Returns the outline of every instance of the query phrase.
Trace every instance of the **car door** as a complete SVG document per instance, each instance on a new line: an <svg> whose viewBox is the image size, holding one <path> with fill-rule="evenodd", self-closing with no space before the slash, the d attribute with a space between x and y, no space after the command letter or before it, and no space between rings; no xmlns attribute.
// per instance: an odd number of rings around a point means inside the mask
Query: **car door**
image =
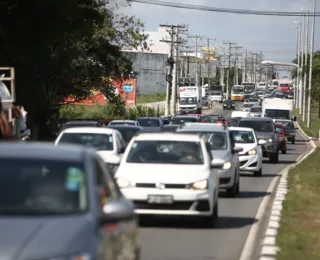
<svg viewBox="0 0 320 260"><path fill-rule="evenodd" d="M257 151L259 158L260 162L258 162L262 164L263 154L262 147L263 146L258 144L259 140L258 139L255 131L253 130L252 132L254 136L254 139L257 145Z"/></svg>
<svg viewBox="0 0 320 260"><path fill-rule="evenodd" d="M137 254L136 249L139 248L139 242L137 238L137 223L136 219L128 219L128 220L115 223L108 225L104 227L104 248L105 256L108 255L109 256L108 260L111 259L123 259L134 260ZM97 184L103 187L106 195L102 201L101 205L105 204L109 200L121 200L125 199L121 193L110 172L105 166L104 162L99 158L97 159L96 170Z"/></svg>
<svg viewBox="0 0 320 260"><path fill-rule="evenodd" d="M230 131L228 133L229 138L228 136L230 148L229 149L232 163L232 167L233 166L235 171L239 172L240 168L239 155L238 153L234 153L232 152L234 147L235 147L235 143L233 139L233 137Z"/></svg>

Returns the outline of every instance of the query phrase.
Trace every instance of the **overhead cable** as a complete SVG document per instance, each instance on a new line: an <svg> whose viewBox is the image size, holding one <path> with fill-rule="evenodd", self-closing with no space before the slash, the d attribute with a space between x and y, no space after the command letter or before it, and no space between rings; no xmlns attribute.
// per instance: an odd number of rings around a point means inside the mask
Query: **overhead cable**
<svg viewBox="0 0 320 260"><path fill-rule="evenodd" d="M157 0L129 0L129 2L132 2L148 4L160 6L173 7L183 9L199 10L203 11L214 12L228 13L239 14L253 15L274 16L284 16L282 17L288 16L286 17L295 16L314 16L319 17L320 13L318 12L314 13L308 13L300 11L301 12L288 12L272 11L250 10L240 9L222 8L206 6L198 5L184 4L180 3L172 2Z"/></svg>

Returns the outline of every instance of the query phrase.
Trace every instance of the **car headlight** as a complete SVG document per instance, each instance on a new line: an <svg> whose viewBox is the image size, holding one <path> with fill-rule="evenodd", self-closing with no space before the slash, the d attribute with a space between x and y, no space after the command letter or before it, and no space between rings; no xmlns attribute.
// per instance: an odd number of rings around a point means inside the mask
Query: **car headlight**
<svg viewBox="0 0 320 260"><path fill-rule="evenodd" d="M248 151L246 154L249 155L256 155L257 151L253 149L253 150Z"/></svg>
<svg viewBox="0 0 320 260"><path fill-rule="evenodd" d="M89 254L85 254L81 253L83 254L74 254L69 256L57 257L50 258L47 260L93 260L94 258Z"/></svg>
<svg viewBox="0 0 320 260"><path fill-rule="evenodd" d="M231 162L226 162L225 164L224 162L223 169L226 169L224 170L229 169L231 168Z"/></svg>
<svg viewBox="0 0 320 260"><path fill-rule="evenodd" d="M117 178L116 181L120 189L121 188L127 188L132 187L132 183L129 181L121 178Z"/></svg>
<svg viewBox="0 0 320 260"><path fill-rule="evenodd" d="M206 180L201 180L196 182L195 182L191 184L190 189L199 190L203 190L208 188L208 181Z"/></svg>
<svg viewBox="0 0 320 260"><path fill-rule="evenodd" d="M223 106L226 106L226 104L223 104Z"/></svg>
<svg viewBox="0 0 320 260"><path fill-rule="evenodd" d="M271 143L274 141L271 139L266 140Z"/></svg>

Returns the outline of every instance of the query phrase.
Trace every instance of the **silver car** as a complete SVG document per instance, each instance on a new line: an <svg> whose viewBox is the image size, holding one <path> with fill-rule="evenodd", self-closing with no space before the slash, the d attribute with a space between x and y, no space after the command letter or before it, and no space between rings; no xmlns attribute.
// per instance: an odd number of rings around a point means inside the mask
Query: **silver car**
<svg viewBox="0 0 320 260"><path fill-rule="evenodd" d="M198 133L204 135L206 139L212 153L214 159L220 159L226 162L224 163L223 169L219 170L219 176L220 180L219 189L225 189L229 197L235 197L239 193L240 187L240 166L239 157L238 153L244 149L239 147L235 147L234 143L232 142L230 133L227 127L222 126L217 124L207 123L187 123L177 130L177 132Z"/></svg>
<svg viewBox="0 0 320 260"><path fill-rule="evenodd" d="M253 106L252 108L251 106L249 113L250 111L250 116L253 117L261 117L262 115L262 107L260 106Z"/></svg>

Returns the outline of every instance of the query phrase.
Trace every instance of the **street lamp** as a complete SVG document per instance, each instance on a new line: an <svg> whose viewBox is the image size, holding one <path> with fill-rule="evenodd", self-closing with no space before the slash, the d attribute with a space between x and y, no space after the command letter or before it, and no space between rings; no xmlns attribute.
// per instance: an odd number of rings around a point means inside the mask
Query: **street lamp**
<svg viewBox="0 0 320 260"><path fill-rule="evenodd" d="M293 63L284 62L270 61L262 61L261 64L265 66L275 66L273 65L280 66L286 66L299 68L299 66L297 64Z"/></svg>
<svg viewBox="0 0 320 260"><path fill-rule="evenodd" d="M313 8L312 27L311 37L310 48L310 58L309 77L309 82L308 101L308 112L307 123L307 127L310 128L311 126L311 99L312 81L312 77L313 61L314 45L315 27L315 20L316 4L316 0L314 0L313 4Z"/></svg>

